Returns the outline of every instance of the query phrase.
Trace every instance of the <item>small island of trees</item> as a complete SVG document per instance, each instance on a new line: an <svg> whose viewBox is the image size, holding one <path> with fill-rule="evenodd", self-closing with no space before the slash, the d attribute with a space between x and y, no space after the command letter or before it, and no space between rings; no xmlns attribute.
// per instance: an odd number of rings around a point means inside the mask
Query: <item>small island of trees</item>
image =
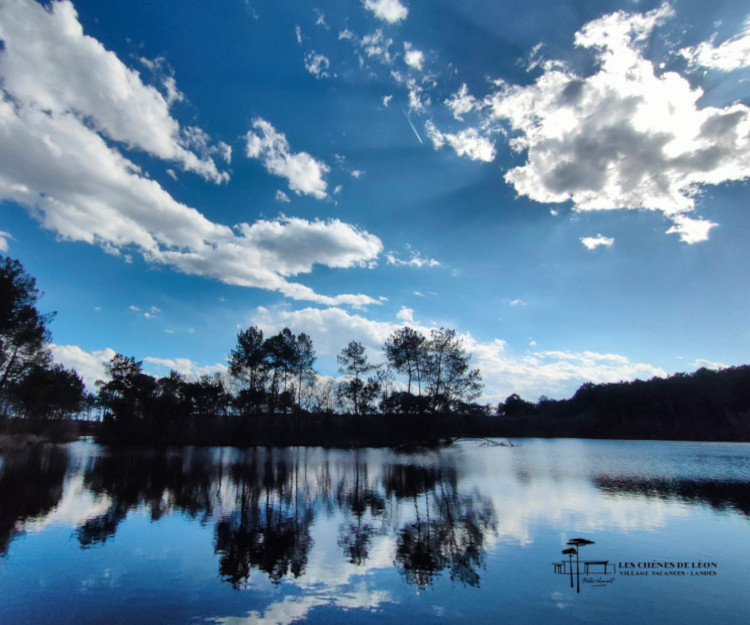
<svg viewBox="0 0 750 625"><path fill-rule="evenodd" d="M527 402L514 393L494 409L475 403L483 388L480 371L470 367L470 357L454 329L433 329L427 337L408 325L393 332L383 344L384 363L371 362L362 343L350 341L337 356L340 378L319 375L315 370L316 354L311 336L285 328L269 337L255 325L239 332L229 355L227 373L190 379L173 370L161 379L148 374L134 357L117 354L105 365L106 379L97 381L96 394L87 391L78 373L53 362L50 346L52 314L42 314L36 309L40 295L35 282L17 260L0 256L0 432L58 440L73 439L80 433L92 434L104 443L159 444L364 446L434 444L465 436L558 436L726 440L750 440L750 367L736 367L717 372L702 369L692 375L678 374L669 378L601 385L584 384L570 400Z"/></svg>

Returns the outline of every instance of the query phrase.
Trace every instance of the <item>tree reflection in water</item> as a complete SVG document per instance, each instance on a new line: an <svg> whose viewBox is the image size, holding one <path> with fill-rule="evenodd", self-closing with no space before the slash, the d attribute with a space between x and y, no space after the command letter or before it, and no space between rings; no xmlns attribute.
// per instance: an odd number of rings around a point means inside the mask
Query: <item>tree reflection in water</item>
<svg viewBox="0 0 750 625"><path fill-rule="evenodd" d="M641 478L630 476L619 476L615 477L602 475L594 477L593 483L604 492L610 494L637 495L662 499L676 499L688 502L709 505L712 509L737 511L746 517L750 517L750 488L745 481L700 480L690 479Z"/></svg>
<svg viewBox="0 0 750 625"><path fill-rule="evenodd" d="M471 586L478 586L480 581L479 568L483 565L485 540L488 534L496 531L496 515L491 502L475 490L468 493L458 493L456 467L426 467L414 465L399 465L389 468L386 485L397 498L410 498L413 504L415 520L403 526L398 533L395 563L408 582L423 588L430 585L441 571L448 569L450 578Z"/></svg>
<svg viewBox="0 0 750 625"><path fill-rule="evenodd" d="M409 462L386 464L381 478L375 482L368 480L368 463L356 462L353 479L345 480L339 487L338 504L350 519L340 527L339 545L350 563L360 565L366 562L373 537L388 533L396 538L394 564L409 583L422 587L429 586L442 571L448 570L451 578L472 586L479 585L479 570L483 563L486 537L496 530L496 515L491 502L476 490L466 493L459 493L457 468L454 464L424 465ZM412 520L402 523L393 520L410 516Z"/></svg>
<svg viewBox="0 0 750 625"><path fill-rule="evenodd" d="M175 509L206 522L211 517L215 501L212 489L219 477L221 465L214 462L209 450L188 449L181 453L170 453L162 451L118 450L97 457L84 473L84 484L95 495L108 498L111 503L105 512L89 519L76 530L77 536L82 548L105 542L114 536L120 523L126 518L130 511L140 507L146 507L153 522Z"/></svg>
<svg viewBox="0 0 750 625"><path fill-rule="evenodd" d="M379 450L339 451L301 448L255 449L244 451L225 448L188 448L176 450L104 449L69 471L65 448L49 447L6 455L0 471L0 548L4 552L22 520L44 515L54 508L62 495L66 476L83 471L83 484L104 509L74 529L81 548L96 548L115 536L121 523L135 510L145 510L154 522L169 514L182 513L204 524L213 523L214 546L220 577L236 589L246 588L254 570L262 573L275 583L304 575L313 543L312 529L318 515L343 517L338 529L337 543L342 557L349 565L366 566L375 540L392 538L392 562L408 582L424 588L446 570L452 579L473 586L478 585L488 535L495 531L495 513L490 501L475 490L462 491L455 456L412 456Z"/></svg>
<svg viewBox="0 0 750 625"><path fill-rule="evenodd" d="M339 531L338 544L349 563L361 566L367 561L374 536L383 531L376 528L373 520L383 518L386 503L384 498L369 482L368 464L361 457L361 453L358 449L355 453L355 464L353 481L343 480L337 489L337 505L351 520L342 524Z"/></svg>
<svg viewBox="0 0 750 625"><path fill-rule="evenodd" d="M263 571L275 583L290 574L297 578L304 570L312 543L310 528L314 518L313 505L305 487L300 488L300 466L297 457L289 460L272 452L267 453L263 463L258 462L258 451L254 450L243 462L231 465L230 472L237 489L236 509L218 520L215 532L215 548L220 557L220 575L236 588L242 587L247 581L253 568Z"/></svg>
<svg viewBox="0 0 750 625"><path fill-rule="evenodd" d="M22 449L6 451L0 459L0 556L6 555L11 540L23 533L22 524L31 519L40 518L46 515L56 506L62 495L68 463L68 456L64 448L53 446L43 446L37 445Z"/></svg>

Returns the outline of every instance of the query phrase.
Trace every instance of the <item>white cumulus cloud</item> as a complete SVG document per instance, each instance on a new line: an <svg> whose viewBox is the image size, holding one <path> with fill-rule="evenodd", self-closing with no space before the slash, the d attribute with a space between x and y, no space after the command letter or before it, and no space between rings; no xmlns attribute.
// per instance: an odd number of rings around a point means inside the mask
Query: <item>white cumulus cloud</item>
<svg viewBox="0 0 750 625"><path fill-rule="evenodd" d="M182 98L173 80L168 82L167 98L154 87L143 83L138 73L121 62L119 58L95 39L85 34L71 2L54 2L47 8L38 3L19 0L5 0L0 7L0 36L4 44L0 57L0 73L4 98L10 97L17 108L26 108L45 115L52 119L73 117L106 137L132 149L142 150L158 158L177 163L183 168L218 183L228 180L228 174L217 169L205 142L194 146L190 130L182 129L170 112L170 104Z"/></svg>
<svg viewBox="0 0 750 625"><path fill-rule="evenodd" d="M446 106L451 110L454 117L457 121L462 121L464 115L482 107L481 103L473 96L469 94L467 84L463 83L459 90L449 98L445 100Z"/></svg>
<svg viewBox="0 0 750 625"><path fill-rule="evenodd" d="M611 247L615 242L614 238L610 237L606 237L598 233L595 237L584 237L580 238L581 243L589 250L593 250L599 247Z"/></svg>
<svg viewBox="0 0 750 625"><path fill-rule="evenodd" d="M513 86L499 82L499 90L486 101L495 120L504 120L516 134L511 146L527 156L526 163L509 171L504 178L520 194L542 203L572 202L575 210L646 209L660 211L675 224L668 232L678 234L686 244L706 240L713 223L685 215L695 209L696 196L703 186L746 179L750 176L750 108L738 102L723 108L699 105L703 92L676 72L657 72L652 62L645 58L642 51L655 29L673 14L667 4L646 14L615 12L587 24L575 35L576 46L594 52L599 67L592 75L579 76L559 63L545 62L543 72L533 85Z"/></svg>
<svg viewBox="0 0 750 625"><path fill-rule="evenodd" d="M382 20L392 23L396 23L407 18L408 10L399 0L364 0L364 4L365 8L374 13L375 16Z"/></svg>
<svg viewBox="0 0 750 625"><path fill-rule="evenodd" d="M306 273L316 264L345 267L374 261L383 246L377 237L336 220L326 222L282 219L239 225L234 229L210 221L196 210L176 201L154 181L139 175L138 169L72 115L51 116L33 108L19 107L5 100L0 103L0 198L12 200L29 208L44 227L55 232L63 239L99 245L108 253L119 254L135 249L149 262L173 267L185 273L214 278L230 284L274 290L293 298L331 303L347 301L361 305L373 300L365 296L320 297L307 287L289 282L284 278L299 270ZM304 238L301 246L290 245L284 258L272 251L280 239L288 242L291 232ZM317 240L320 244L317 254L312 247Z"/></svg>
<svg viewBox="0 0 750 625"><path fill-rule="evenodd" d="M162 358L147 356L142 361L148 365L152 365L151 369L153 374L158 375L166 375L172 370L190 379L197 379L204 375L225 374L228 368L223 364L218 363L211 365L199 365L190 359L186 358Z"/></svg>
<svg viewBox="0 0 750 625"><path fill-rule="evenodd" d="M90 393L96 391L96 381L106 379L105 363L109 362L117 353L110 348L88 352L76 345L55 345L51 346L54 360L67 368L75 370L81 377Z"/></svg>
<svg viewBox="0 0 750 625"><path fill-rule="evenodd" d="M423 70L424 56L423 52L414 48L410 42L404 42L404 60L407 65L419 71Z"/></svg>
<svg viewBox="0 0 750 625"><path fill-rule="evenodd" d="M414 310L403 305L397 314L396 318L403 322L410 323L414 323Z"/></svg>
<svg viewBox="0 0 750 625"><path fill-rule="evenodd" d="M296 193L310 195L318 199L324 199L327 195L327 184L325 177L330 170L329 166L305 152L293 153L285 135L277 131L271 123L259 118L254 120L252 125L253 129L246 134L246 155L250 158L260 159L265 167L270 173L287 179L290 189Z"/></svg>
<svg viewBox="0 0 750 625"><path fill-rule="evenodd" d="M117 353L112 349L94 350L89 352L76 345L52 345L52 351L54 360L70 369L74 369L80 375L89 391L96 392L96 380L108 380L105 366ZM219 363L212 365L199 365L191 360L184 358L160 358L148 356L142 359L144 369L155 375L167 375L171 369L187 377L196 379L203 375L224 374L227 369L225 365Z"/></svg>
<svg viewBox="0 0 750 625"><path fill-rule="evenodd" d="M492 141L483 135L475 128L468 128L454 134L442 132L429 120L425 125L425 129L436 150L447 144L455 151L458 156L466 157L473 161L492 162L496 155L495 147Z"/></svg>
<svg viewBox="0 0 750 625"><path fill-rule="evenodd" d="M344 303L359 306L378 301L362 294L320 295L308 287L289 281L288 276L310 272L316 263L340 268L373 263L383 247L378 237L334 220L324 222L281 218L230 227L210 221L197 210L179 202L115 146L142 150L160 159L178 162L184 168L216 181L225 179L210 158L203 158L184 147L188 145L201 154L210 153L229 163L232 149L225 143L212 144L206 132L195 126L183 128L170 116L167 100L154 88L143 84L137 74L95 40L85 35L70 2L56 2L47 9L37 3L9 0L0 4L0 35L5 43L0 53L0 198L24 206L44 227L59 234L60 239L94 244L128 262L136 250L148 263L167 266L189 274L213 278L229 284L273 290L290 297L331 305ZM284 137L271 128L258 140L268 167L288 177L292 189L324 197L327 167L304 154L292 154ZM301 236L301 247L289 246L289 236ZM283 258L276 251L279 246L288 247Z"/></svg>

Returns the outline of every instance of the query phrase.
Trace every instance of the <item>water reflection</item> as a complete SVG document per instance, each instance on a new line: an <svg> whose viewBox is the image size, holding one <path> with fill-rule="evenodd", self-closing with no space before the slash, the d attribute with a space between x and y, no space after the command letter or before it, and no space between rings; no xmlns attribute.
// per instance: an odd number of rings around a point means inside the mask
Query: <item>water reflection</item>
<svg viewBox="0 0 750 625"><path fill-rule="evenodd" d="M199 452L192 450L184 454L162 452L118 451L97 456L83 471L84 485L95 497L106 498L110 503L105 511L86 520L76 531L79 542L83 548L105 542L114 536L120 523L126 518L131 510L142 507L147 509L152 521L156 521L176 509L194 518L199 518L204 521L211 517L214 501L211 491L219 469L211 460L207 451Z"/></svg>
<svg viewBox="0 0 750 625"><path fill-rule="evenodd" d="M306 481L300 484L299 458L265 454L263 459L256 449L241 461L229 466L229 475L235 491L235 507L230 513L222 515L215 525L215 549L220 558L219 570L223 579L239 589L246 583L253 568L262 571L275 583L289 575L297 578L303 573L311 546L310 527L315 517L312 494Z"/></svg>
<svg viewBox="0 0 750 625"><path fill-rule="evenodd" d="M745 482L710 480L648 478L596 476L593 482L607 494L636 495L665 500L679 500L691 503L706 504L719 511L738 511L746 517L750 517L750 484Z"/></svg>
<svg viewBox="0 0 750 625"><path fill-rule="evenodd" d="M395 563L408 582L421 587L430 585L437 574L448 569L451 580L458 580L470 586L479 586L480 577L478 571L483 562L485 537L496 530L495 511L491 501L475 490L465 494L458 494L456 467L424 467L408 464L388 467L385 483L387 492L394 494L397 498L410 501L414 508L414 520L398 530Z"/></svg>
<svg viewBox="0 0 750 625"><path fill-rule="evenodd" d="M152 604L179 605L186 609L185 619L155 617L151 622L196 622L195 612L215 623L284 623L342 609L386 611L426 596L441 610L450 609L451 596L470 597L468 610L485 606L482 618L493 612L492 603L522 596L566 590L575 577L576 553L566 549L572 537L586 536L597 543L580 554L581 582L593 560L662 557L676 526L686 533L668 557L720 559L724 584L734 559L743 564L747 560L722 551L725 539L709 541L715 517L725 521L722 530L746 537L750 512L748 447L568 441L531 441L515 448L486 448L467 442L439 452L401 453L385 450L264 449L196 448L164 450L106 450L90 444L33 448L0 454L0 553L11 557L0 557L0 622L5 616L19 590L11 581L33 541L25 539L53 527L64 528L57 541L40 541L36 564L25 572L30 578L48 563L74 579L78 562L90 563L80 587L92 594L96 579L114 579L119 592L141 601L145 587L157 587ZM48 601L75 604L76 583L49 577L50 587L61 587ZM183 601L184 596L210 596L205 609ZM625 582L607 589L627 606ZM85 623L86 608L77 604L69 612ZM560 560L561 578L550 571L549 562ZM447 587L451 592L423 593L422 589ZM698 472L696 458L705 464ZM683 545L694 545L693 555Z"/></svg>
<svg viewBox="0 0 750 625"><path fill-rule="evenodd" d="M177 511L201 522L214 524L214 545L220 577L235 588L246 588L255 570L275 583L303 575L312 545L311 528L320 513L341 515L337 543L343 557L351 565L366 567L375 537L390 537L394 544L393 563L408 583L426 588L444 571L454 580L473 587L479 584L487 537L496 531L496 515L492 502L475 489L461 492L455 455L430 465L407 461L373 463L367 452L318 452L310 459L307 449L256 449L243 452L232 450L191 449L184 452L123 450L102 453L81 467L84 486L98 502L106 502L99 513L83 520L74 530L81 548L97 547L115 537L122 522L135 510L145 511L153 522ZM64 448L48 447L12 455L3 466L0 493L4 501L19 503L17 507L3 505L2 524L4 549L13 536L17 523L49 512L60 499L69 462Z"/></svg>
<svg viewBox="0 0 750 625"><path fill-rule="evenodd" d="M342 523L339 530L338 544L349 563L359 566L364 565L368 558L374 537L382 533L382 523L376 524L375 519L383 519L386 511L386 500L384 495L373 489L370 483L368 471L368 464L362 460L360 452L356 452L354 474L350 481L342 480L336 492L336 503L349 519Z"/></svg>
<svg viewBox="0 0 750 625"><path fill-rule="evenodd" d="M25 521L42 517L50 512L57 504L62 496L64 481L68 465L68 456L64 448L53 446L34 446L3 455L0 465L0 556L5 555L12 540L23 532L23 525Z"/></svg>

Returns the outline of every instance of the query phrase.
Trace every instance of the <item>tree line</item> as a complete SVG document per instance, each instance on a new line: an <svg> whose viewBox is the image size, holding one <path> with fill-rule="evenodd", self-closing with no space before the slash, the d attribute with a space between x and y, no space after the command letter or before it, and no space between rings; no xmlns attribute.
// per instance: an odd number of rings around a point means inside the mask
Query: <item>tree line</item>
<svg viewBox="0 0 750 625"><path fill-rule="evenodd" d="M487 409L470 402L482 392L480 371L469 367L470 358L455 331L443 328L432 330L428 338L408 326L394 331L384 344L385 363L371 363L363 343L350 341L337 356L340 379L319 375L314 368L316 356L311 336L285 328L267 337L261 328L253 326L239 332L228 361L227 376L217 374L192 380L172 370L167 377L155 378L143 371L141 362L117 353L105 366L108 379L99 381L97 402L106 426L104 434L113 440L140 439L151 441L223 441L227 439L272 443L307 442L333 440L355 445L358 440L393 442L394 437L442 437L442 430L431 427L426 431L420 424L430 420L434 427L437 417L454 417ZM414 418L412 427L391 428L391 422L379 420L385 416L398 417L406 415ZM407 380L399 384L395 375L404 374Z"/></svg>
<svg viewBox="0 0 750 625"><path fill-rule="evenodd" d="M470 357L454 329L433 329L428 337L408 325L392 332L382 345L383 363L372 363L362 342L350 341L337 356L339 378L319 375L314 368L317 358L311 336L285 328L269 337L255 325L239 332L229 356L226 373L192 379L173 371L160 378L148 374L134 357L117 354L105 365L106 379L98 381L96 394L88 393L79 374L52 361L49 325L55 315L39 313L36 306L41 292L17 260L0 256L0 425L4 431L23 431L41 424L62 426L83 415L98 423L87 428L108 442L238 444L387 445L445 441L460 436L555 436L721 440L750 440L750 365L715 371L706 370L643 381L582 385L571 399L530 402L513 393L494 410L475 403L483 388L480 371L470 367Z"/></svg>
<svg viewBox="0 0 750 625"><path fill-rule="evenodd" d="M383 346L384 363L371 362L362 343L351 340L336 357L341 378L319 375L314 368L317 358L311 336L285 328L267 337L261 328L253 326L239 332L228 360L227 373L191 379L173 370L167 376L155 377L145 372L141 361L118 353L105 365L106 379L97 381L97 394L88 394L78 373L52 362L49 325L54 315L40 313L36 306L40 295L33 277L29 276L18 261L5 257L0 262L0 417L20 417L31 422L58 420L87 413L103 423L102 434L106 439L151 442L234 441L287 441L291 431L317 439L311 432L316 428L331 436L354 442L359 435L380 437L389 427L371 422L373 417L387 415L430 417L485 411L473 402L482 391L480 371L469 367L470 358L455 330L440 328L426 336L409 326L394 331ZM332 417L359 417L358 426ZM328 417L301 423L301 417Z"/></svg>
<svg viewBox="0 0 750 625"><path fill-rule="evenodd" d="M584 383L570 399L556 400L542 397L535 403L524 400L517 394L511 395L497 407L504 436L542 436L649 439L750 441L750 366L744 365L716 371L702 368L690 374L677 373L667 377L602 384Z"/></svg>

